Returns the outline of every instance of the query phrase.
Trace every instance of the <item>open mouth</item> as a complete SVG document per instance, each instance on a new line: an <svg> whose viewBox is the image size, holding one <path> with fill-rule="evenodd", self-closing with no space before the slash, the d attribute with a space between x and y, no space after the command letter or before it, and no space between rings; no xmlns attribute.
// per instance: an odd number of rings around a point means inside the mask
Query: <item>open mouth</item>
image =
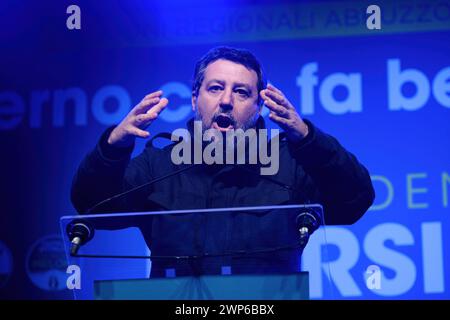
<svg viewBox="0 0 450 320"><path fill-rule="evenodd" d="M219 115L215 118L215 122L219 128L226 129L232 127L233 123L232 119L229 117L225 115Z"/></svg>

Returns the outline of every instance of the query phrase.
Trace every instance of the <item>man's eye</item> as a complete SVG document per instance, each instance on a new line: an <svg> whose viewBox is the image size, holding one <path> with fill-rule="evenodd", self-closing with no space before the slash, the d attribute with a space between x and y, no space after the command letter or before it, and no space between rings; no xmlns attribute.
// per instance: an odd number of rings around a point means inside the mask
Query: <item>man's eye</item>
<svg viewBox="0 0 450 320"><path fill-rule="evenodd" d="M242 89L237 89L236 92L240 95L244 97L249 97L249 94L246 90Z"/></svg>
<svg viewBox="0 0 450 320"><path fill-rule="evenodd" d="M221 88L220 86L212 86L210 87L209 87L208 91L212 92L216 92L222 89Z"/></svg>

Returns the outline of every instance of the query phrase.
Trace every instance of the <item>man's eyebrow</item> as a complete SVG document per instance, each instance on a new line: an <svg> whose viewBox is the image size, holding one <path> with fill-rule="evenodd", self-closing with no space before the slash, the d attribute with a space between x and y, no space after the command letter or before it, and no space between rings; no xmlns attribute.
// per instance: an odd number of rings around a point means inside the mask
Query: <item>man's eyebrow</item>
<svg viewBox="0 0 450 320"><path fill-rule="evenodd" d="M249 91L253 91L251 89L252 86L248 84L244 83L235 83L233 84L237 87L244 87L248 89Z"/></svg>
<svg viewBox="0 0 450 320"><path fill-rule="evenodd" d="M239 87L244 87L251 91L251 85L244 83L237 82L232 84L234 85L232 86ZM212 83L216 82L222 85L225 85L225 81L217 79L212 79L208 81L207 82L206 84L208 85Z"/></svg>
<svg viewBox="0 0 450 320"><path fill-rule="evenodd" d="M216 79L212 79L208 81L207 80L207 85L211 84L212 83L216 82L222 85L226 84L225 83L225 81Z"/></svg>

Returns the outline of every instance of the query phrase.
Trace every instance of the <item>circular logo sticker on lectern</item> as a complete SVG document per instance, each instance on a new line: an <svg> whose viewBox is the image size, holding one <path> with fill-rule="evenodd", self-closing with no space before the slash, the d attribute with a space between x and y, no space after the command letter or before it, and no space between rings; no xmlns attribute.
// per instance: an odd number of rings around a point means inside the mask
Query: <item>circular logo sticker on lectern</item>
<svg viewBox="0 0 450 320"><path fill-rule="evenodd" d="M31 247L27 255L26 264L26 271L32 283L42 290L53 291L62 290L66 288L67 273L66 273L67 265L63 241L59 235L51 235L42 238L35 242Z"/></svg>

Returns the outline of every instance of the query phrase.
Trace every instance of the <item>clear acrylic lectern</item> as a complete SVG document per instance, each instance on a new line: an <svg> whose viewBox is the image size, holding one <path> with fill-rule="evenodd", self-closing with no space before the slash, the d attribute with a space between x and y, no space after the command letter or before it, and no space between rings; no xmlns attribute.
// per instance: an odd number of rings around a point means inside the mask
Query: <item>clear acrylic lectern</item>
<svg viewBox="0 0 450 320"><path fill-rule="evenodd" d="M244 299L309 299L309 283L308 270L299 270L302 253L311 233L323 224L323 214L321 205L291 205L210 209L64 216L60 221L69 269L67 284L73 290L75 299L150 299L154 300L217 299L225 300ZM323 238L324 232L317 232L311 239L319 235Z"/></svg>

